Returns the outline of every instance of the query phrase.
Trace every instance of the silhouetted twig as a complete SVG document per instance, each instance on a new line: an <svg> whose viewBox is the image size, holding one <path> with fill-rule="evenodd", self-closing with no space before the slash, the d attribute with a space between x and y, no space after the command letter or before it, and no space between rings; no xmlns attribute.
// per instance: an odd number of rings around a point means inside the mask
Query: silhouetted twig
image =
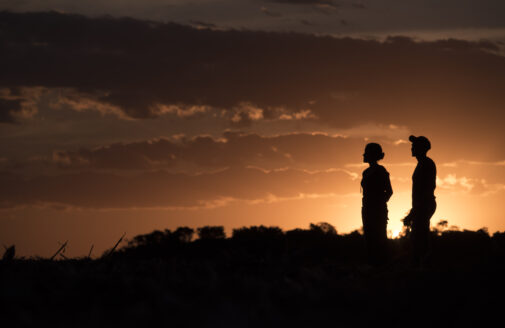
<svg viewBox="0 0 505 328"><path fill-rule="evenodd" d="M117 247L121 242L125 236L126 235L126 231L120 238L108 254L106 254L106 256L110 256L116 249Z"/></svg>
<svg viewBox="0 0 505 328"><path fill-rule="evenodd" d="M15 255L15 245L8 247L4 245L5 250L4 254L2 258L3 261L9 261L14 259Z"/></svg>
<svg viewBox="0 0 505 328"><path fill-rule="evenodd" d="M94 249L94 244L92 244L87 257L90 258L92 253L93 247Z"/></svg>
<svg viewBox="0 0 505 328"><path fill-rule="evenodd" d="M68 240L57 250L57 252L49 259L52 260L67 246Z"/></svg>

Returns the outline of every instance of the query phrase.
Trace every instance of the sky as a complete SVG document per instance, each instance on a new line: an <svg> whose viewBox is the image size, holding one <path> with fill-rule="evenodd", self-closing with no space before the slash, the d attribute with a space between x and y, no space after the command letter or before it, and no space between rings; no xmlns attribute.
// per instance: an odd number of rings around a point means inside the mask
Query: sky
<svg viewBox="0 0 505 328"><path fill-rule="evenodd" d="M15 244L19 255L49 256L68 240L67 256L85 256L93 244L95 257L114 244L124 232L128 240L141 233L187 226L223 225L230 236L233 228L255 225L278 226L284 229L305 228L311 223L329 222L342 234L360 228L362 153L367 142L380 142L386 155L382 163L390 173L394 193L388 205L390 236L396 236L411 205L411 177L417 161L410 154L409 134L428 136L433 146L428 155L437 163L437 209L431 225L443 220L462 229L488 228L490 232L505 231L505 132L505 2L496 0L380 1L274 0L166 0L64 1L0 0L0 229L0 244Z"/></svg>

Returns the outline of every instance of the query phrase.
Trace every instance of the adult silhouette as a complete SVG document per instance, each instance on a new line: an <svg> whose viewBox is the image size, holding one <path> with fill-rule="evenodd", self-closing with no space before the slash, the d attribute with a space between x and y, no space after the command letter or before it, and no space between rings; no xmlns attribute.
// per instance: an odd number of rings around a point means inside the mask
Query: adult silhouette
<svg viewBox="0 0 505 328"><path fill-rule="evenodd" d="M416 157L418 163L414 171L412 178L412 208L410 212L404 220L404 224L411 227L411 232L412 248L414 260L417 264L421 264L428 252L430 220L434 213L437 205L435 200L434 191L436 187L436 166L433 160L427 156L427 152L431 149L431 142L424 136L417 137L412 135L409 138L412 144L411 152L413 157Z"/></svg>
<svg viewBox="0 0 505 328"><path fill-rule="evenodd" d="M388 172L384 167L378 164L378 161L384 158L384 154L380 145L376 143L370 143L365 146L365 151L363 155L363 162L368 163L369 167L363 171L362 175L361 186L363 190L362 209L362 217L363 227L369 263L375 265L381 264L385 261L387 253L387 228L388 214L387 203L393 193Z"/></svg>

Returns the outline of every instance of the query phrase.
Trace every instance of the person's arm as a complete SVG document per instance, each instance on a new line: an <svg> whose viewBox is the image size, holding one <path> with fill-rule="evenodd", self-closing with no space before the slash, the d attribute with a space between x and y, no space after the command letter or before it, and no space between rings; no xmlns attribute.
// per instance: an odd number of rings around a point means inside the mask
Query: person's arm
<svg viewBox="0 0 505 328"><path fill-rule="evenodd" d="M413 220L413 219L415 216L415 211L413 207L409 212L406 217L402 219L403 225L407 227L411 227Z"/></svg>
<svg viewBox="0 0 505 328"><path fill-rule="evenodd" d="M436 185L436 167L433 161L429 160L422 166L422 170L417 184L418 186L419 195L424 199L429 200L433 196Z"/></svg>
<svg viewBox="0 0 505 328"><path fill-rule="evenodd" d="M393 192L390 180L389 173L386 172L385 187L385 201L388 202L391 197L393 193Z"/></svg>

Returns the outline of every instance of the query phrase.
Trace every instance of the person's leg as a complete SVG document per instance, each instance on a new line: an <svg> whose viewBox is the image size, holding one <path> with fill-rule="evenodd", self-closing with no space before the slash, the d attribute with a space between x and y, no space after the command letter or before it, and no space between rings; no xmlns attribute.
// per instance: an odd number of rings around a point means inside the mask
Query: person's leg
<svg viewBox="0 0 505 328"><path fill-rule="evenodd" d="M428 253L430 245L430 220L434 213L436 208L436 203L435 202L427 204L423 208L416 210L416 214L413 219L412 226L412 233L413 255L415 263L419 265L426 257Z"/></svg>
<svg viewBox="0 0 505 328"><path fill-rule="evenodd" d="M364 232L365 245L367 254L367 260L369 264L373 265L377 265L377 254L378 234L377 217L376 212L369 208L364 207L362 210L363 232Z"/></svg>
<svg viewBox="0 0 505 328"><path fill-rule="evenodd" d="M383 215L383 216L379 222L378 247L379 255L379 259L382 265L388 261L389 257L389 247L387 233L387 210L385 215Z"/></svg>
<svg viewBox="0 0 505 328"><path fill-rule="evenodd" d="M366 254L368 263L372 262L371 261L372 255L372 233L371 229L370 224L369 210L367 208L363 207L362 208L362 216L363 230L363 234L365 245Z"/></svg>
<svg viewBox="0 0 505 328"><path fill-rule="evenodd" d="M424 241L424 246L422 254L421 261L422 264L426 264L426 262L429 262L429 258L431 257L431 243L430 222L432 217L436 209L436 202L433 201L433 203L429 203L426 207L426 211L424 214L426 223Z"/></svg>
<svg viewBox="0 0 505 328"><path fill-rule="evenodd" d="M427 251L428 246L429 230L429 219L423 214L419 213L413 222L412 229L413 257L416 264L420 264L425 255Z"/></svg>
<svg viewBox="0 0 505 328"><path fill-rule="evenodd" d="M382 226L379 220L380 219L377 215L374 217L374 221L372 225L371 240L371 263L374 265L380 265L382 261Z"/></svg>

